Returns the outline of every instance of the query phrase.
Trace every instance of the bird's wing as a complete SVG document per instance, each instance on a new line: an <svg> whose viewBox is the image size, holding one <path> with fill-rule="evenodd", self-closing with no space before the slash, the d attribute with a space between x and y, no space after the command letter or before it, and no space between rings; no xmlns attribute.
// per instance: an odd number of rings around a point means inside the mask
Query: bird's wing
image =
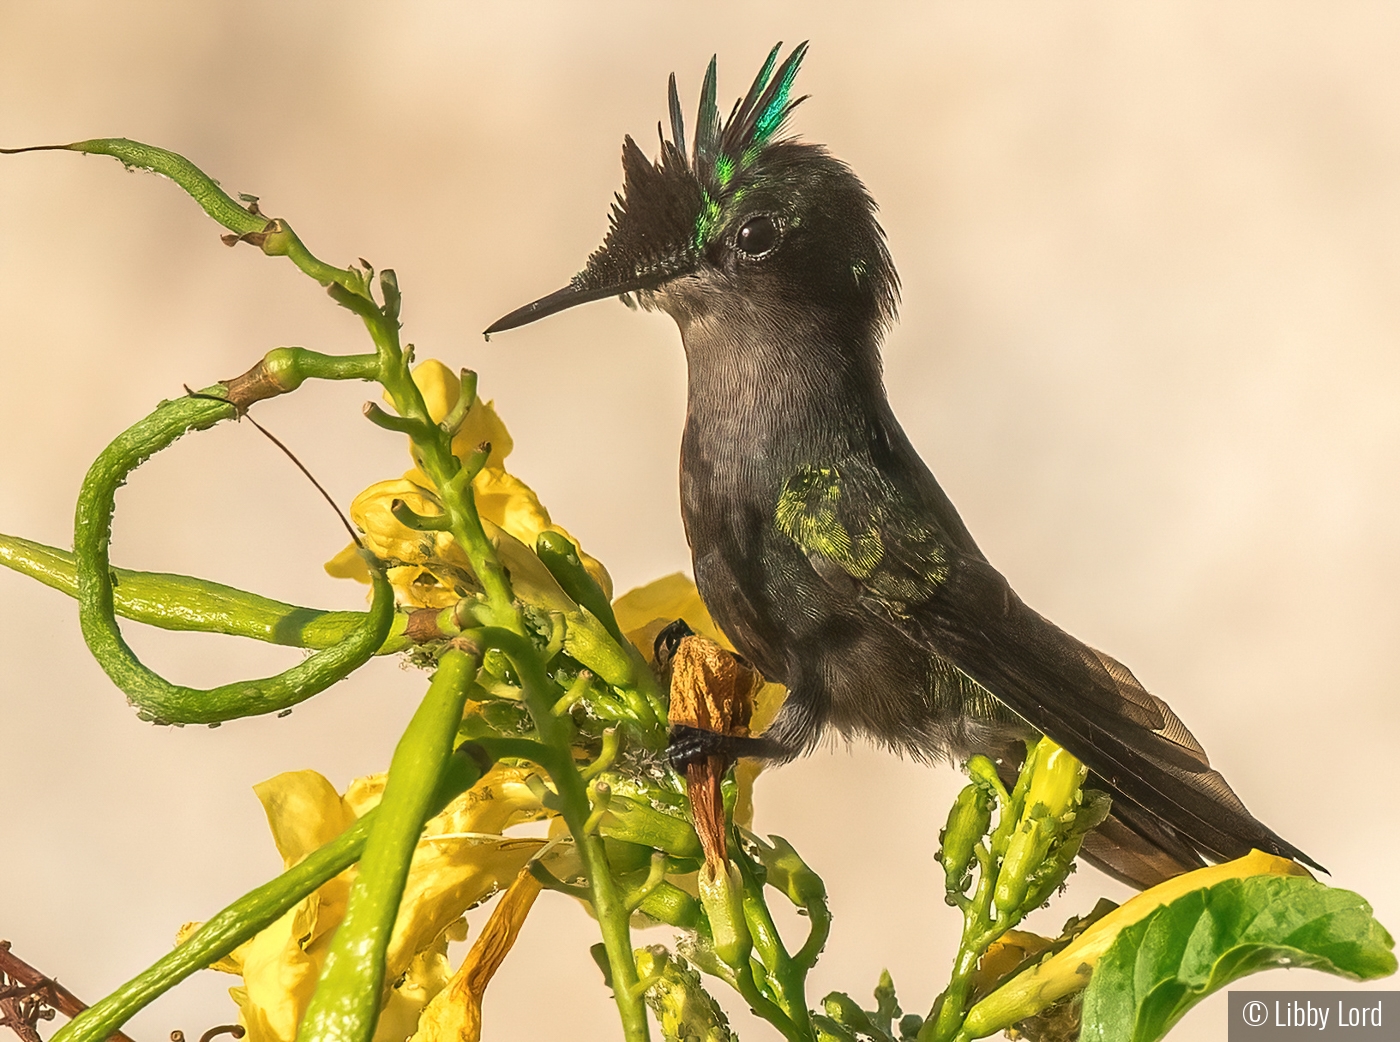
<svg viewBox="0 0 1400 1042"><path fill-rule="evenodd" d="M1166 703L1146 691L1124 665L1080 642L1025 605L998 572L980 557L962 552L921 516L917 501L868 464L855 461L835 466L803 468L786 483L775 513L778 528L799 546L822 579L850 593L919 645L955 666L1035 727L1070 751L1120 794L1162 821L1197 849L1219 860L1237 857L1255 848L1316 864L1253 817L1209 761L1204 750Z"/></svg>

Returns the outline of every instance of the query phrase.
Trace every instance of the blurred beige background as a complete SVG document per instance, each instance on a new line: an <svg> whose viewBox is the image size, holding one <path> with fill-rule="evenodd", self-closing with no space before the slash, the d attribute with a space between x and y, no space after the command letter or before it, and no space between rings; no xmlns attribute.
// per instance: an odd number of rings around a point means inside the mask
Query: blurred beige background
<svg viewBox="0 0 1400 1042"><path fill-rule="evenodd" d="M424 355L476 368L517 439L513 467L626 588L689 565L674 488L685 374L671 321L600 302L484 344L477 332L504 312L562 284L601 240L624 132L650 143L672 69L691 112L705 60L718 51L722 97L740 95L772 41L812 40L794 128L852 163L877 198L904 284L903 318L887 344L887 378L896 409L989 555L1033 606L1126 662L1187 721L1253 811L1373 900L1383 922L1400 927L1394 788L1400 568L1400 10L1387 3L570 4L0 3L0 144L15 145L121 134L174 148L292 224L324 258L395 267L406 296L406 335ZM316 767L338 784L382 767L425 679L384 661L284 718L177 731L140 724L85 654L68 600L10 573L0 574L1 938L85 997L100 996L165 950L180 922L205 916L279 867L251 784L287 768ZM362 351L357 324L285 263L219 244L216 228L171 186L99 158L42 154L0 158L0 445L0 529L67 546L73 499L87 463L113 435L164 397L241 371L274 345ZM826 878L838 919L811 998L838 987L863 999L888 965L908 1009L923 1010L943 977L956 930L931 853L958 776L840 747L763 777L758 827L788 836ZM345 538L311 488L251 427L231 425L186 441L138 473L120 500L114 558L121 565L197 573L305 604L355 607L362 592L320 573ZM586 951L593 926L573 904L546 897L487 999L487 1038L616 1038L614 1015ZM313 386L258 411L341 500L406 466L401 444L358 417L363 386ZM170 676L204 685L285 665L286 651L129 629L133 642ZM138 1039L229 1020L228 977L203 974L133 1022ZM1116 889L1086 868L1047 926ZM1175 1038L1223 1038L1224 996L1192 1013ZM1264 987L1320 986L1302 971L1258 978ZM775 1037L742 1014L736 1024L748 1040Z"/></svg>

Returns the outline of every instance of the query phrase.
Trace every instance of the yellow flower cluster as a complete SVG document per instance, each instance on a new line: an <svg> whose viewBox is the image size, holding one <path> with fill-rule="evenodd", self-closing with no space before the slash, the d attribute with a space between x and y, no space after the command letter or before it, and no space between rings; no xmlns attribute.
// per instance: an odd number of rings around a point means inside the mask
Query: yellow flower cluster
<svg viewBox="0 0 1400 1042"><path fill-rule="evenodd" d="M464 910L510 885L527 861L541 852L545 839L504 835L511 826L548 817L530 780L533 768L497 766L429 822L417 848L388 951L386 979L390 985L375 1037L378 1042L399 1042L415 1034L421 1009L449 982L447 944L465 937ZM343 916L356 869L352 868L324 885L212 968L243 976L243 985L230 989L250 1042L293 1042L321 971L330 941ZM283 773L254 788L265 809L277 848L288 868L336 837L379 801L386 776L379 774L355 780L342 797L322 775L310 770ZM199 925L192 923L181 929L180 941ZM568 877L574 866L554 867Z"/></svg>
<svg viewBox="0 0 1400 1042"><path fill-rule="evenodd" d="M430 516L443 513L437 493L427 475L417 465L400 479L379 482L362 491L351 504L350 514L371 552L389 564L388 575L402 603L414 607L447 608L477 588L469 560L447 531L416 531L397 520L390 508L397 499L418 515ZM485 532L495 545L519 595L545 608L573 607L533 551L536 540L544 530L569 534L553 521L531 488L504 468L514 444L492 403L474 399L453 442L454 453L465 461L483 444L491 445L487 461L473 481L473 493ZM435 422L440 422L455 406L461 393L461 380L438 360L427 360L414 370L413 377ZM331 575L369 583L368 569L352 544L325 565ZM601 564L580 551L580 561L610 598L612 581Z"/></svg>

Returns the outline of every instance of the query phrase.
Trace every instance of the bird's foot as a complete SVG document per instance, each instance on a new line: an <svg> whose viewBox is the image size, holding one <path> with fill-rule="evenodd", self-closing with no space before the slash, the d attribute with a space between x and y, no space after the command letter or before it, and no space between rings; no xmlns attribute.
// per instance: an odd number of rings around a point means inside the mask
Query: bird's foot
<svg viewBox="0 0 1400 1042"><path fill-rule="evenodd" d="M684 773L687 766L713 755L730 762L745 757L769 760L789 758L789 754L776 743L760 736L733 736L684 725L673 725L670 730L667 751L668 760L678 772Z"/></svg>

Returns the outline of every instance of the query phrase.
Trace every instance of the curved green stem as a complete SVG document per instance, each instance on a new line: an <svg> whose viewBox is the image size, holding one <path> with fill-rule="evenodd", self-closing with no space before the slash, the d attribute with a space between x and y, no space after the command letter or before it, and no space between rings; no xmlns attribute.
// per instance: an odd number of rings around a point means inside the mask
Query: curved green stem
<svg viewBox="0 0 1400 1042"><path fill-rule="evenodd" d="M773 996L792 1026L793 1033L787 1037L798 1039L811 1039L812 1031L805 991L806 968L794 961L787 951L764 898L763 887L747 854L736 843L733 858L740 868L744 884L742 898L744 915L755 950L761 958Z"/></svg>
<svg viewBox="0 0 1400 1042"><path fill-rule="evenodd" d="M443 654L424 699L395 749L375 825L366 842L359 872L350 893L344 917L329 948L318 986L299 1027L298 1038L307 1042L366 1042L373 1036L383 992L387 949L415 848L452 752L452 745L467 696L479 666L480 655L455 648Z"/></svg>
<svg viewBox="0 0 1400 1042"><path fill-rule="evenodd" d="M276 218L270 219L257 211L254 205L245 207L234 200L211 178L183 156L171 151L124 138L92 139L54 147L76 152L112 156L129 168L139 168L158 173L174 181L216 221L236 234L231 244L241 239L257 245L270 255L286 256L302 271L324 285L337 284L358 295L368 297L368 288L364 276L360 272L331 266L313 256L287 224Z"/></svg>
<svg viewBox="0 0 1400 1042"><path fill-rule="evenodd" d="M102 668L137 708L141 716L164 724L211 723L286 709L329 687L365 663L383 644L394 616L394 594L382 572L375 570L373 601L365 622L338 644L321 651L276 676L201 690L172 684L141 663L122 636L116 618L109 550L116 491L137 466L190 430L202 430L234 415L234 407L217 399L224 385L217 385L206 393L214 397L191 396L162 403L153 413L124 432L101 453L88 472L78 498L74 538L80 622L85 641Z"/></svg>

